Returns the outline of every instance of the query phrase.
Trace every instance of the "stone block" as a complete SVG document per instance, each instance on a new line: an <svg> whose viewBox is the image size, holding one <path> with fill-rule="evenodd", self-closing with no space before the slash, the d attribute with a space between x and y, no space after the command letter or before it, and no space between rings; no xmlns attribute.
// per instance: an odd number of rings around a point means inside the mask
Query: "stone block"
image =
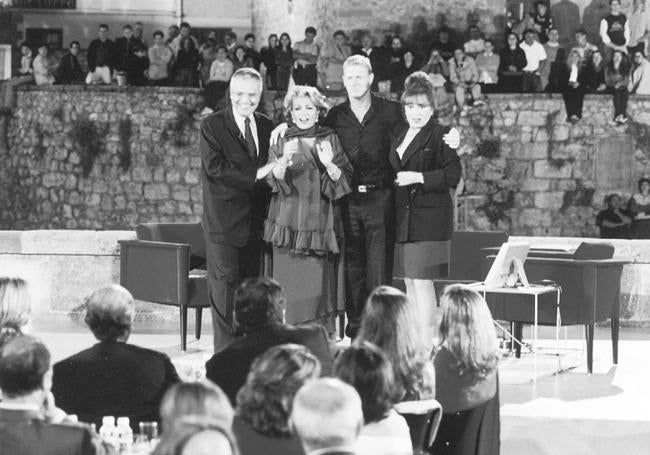
<svg viewBox="0 0 650 455"><path fill-rule="evenodd" d="M550 189L551 185L550 186L551 181L547 179L527 178L521 182L520 190L523 191L535 192L542 191L547 191Z"/></svg>
<svg viewBox="0 0 650 455"><path fill-rule="evenodd" d="M535 193L534 199L534 203L535 207L543 209L549 209L558 210L563 206L564 191L558 191L556 192L541 192Z"/></svg>
<svg viewBox="0 0 650 455"><path fill-rule="evenodd" d="M519 223L521 226L536 227L541 227L539 226L547 227L552 225L552 221L551 212L548 210L544 210L537 208L525 208L520 211L519 216Z"/></svg>
<svg viewBox="0 0 650 455"><path fill-rule="evenodd" d="M96 206L100 204L101 198L98 194L90 194L85 197L84 202L87 206Z"/></svg>
<svg viewBox="0 0 650 455"><path fill-rule="evenodd" d="M552 139L555 141L564 141L569 139L570 130L568 125L564 124L558 124L553 128L552 135Z"/></svg>
<svg viewBox="0 0 650 455"><path fill-rule="evenodd" d="M198 184L200 181L200 174L197 172L193 170L188 170L184 175L184 179L185 183L192 185L194 184Z"/></svg>
<svg viewBox="0 0 650 455"><path fill-rule="evenodd" d="M148 183L144 185L144 195L145 199L152 200L162 200L170 198L170 190L169 185L161 183Z"/></svg>
<svg viewBox="0 0 650 455"><path fill-rule="evenodd" d="M548 142L524 142L522 146L516 156L517 159L526 160L538 160L545 159L548 155Z"/></svg>
<svg viewBox="0 0 650 455"><path fill-rule="evenodd" d="M176 201L180 201L189 202L190 200L190 190L187 188L174 188L172 192L172 198Z"/></svg>
<svg viewBox="0 0 650 455"><path fill-rule="evenodd" d="M546 123L546 112L542 111L521 111L518 113L517 124L523 126L544 126Z"/></svg>
<svg viewBox="0 0 650 455"><path fill-rule="evenodd" d="M562 179L571 178L572 166L570 162L564 162L560 163L556 166L545 160L539 160L534 162L534 167L533 176L541 178Z"/></svg>

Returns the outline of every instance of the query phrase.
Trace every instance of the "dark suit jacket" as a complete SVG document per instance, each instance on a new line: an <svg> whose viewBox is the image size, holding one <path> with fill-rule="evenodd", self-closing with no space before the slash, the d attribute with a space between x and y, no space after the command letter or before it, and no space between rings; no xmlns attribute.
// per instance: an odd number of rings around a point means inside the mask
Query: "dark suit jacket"
<svg viewBox="0 0 650 455"><path fill-rule="evenodd" d="M69 413L78 415L79 420L100 425L103 416L126 416L130 418L131 426L137 429L139 421L152 421L159 420L158 410L161 398L170 386L179 381L177 373L168 356L158 352L122 342L100 342L92 347L61 361L54 365L53 384L52 390L58 406Z"/></svg>
<svg viewBox="0 0 650 455"><path fill-rule="evenodd" d="M128 66L128 62L129 58L134 52L135 46L140 42L135 38L128 39L125 37L120 37L115 40L115 69L121 71L126 71Z"/></svg>
<svg viewBox="0 0 650 455"><path fill-rule="evenodd" d="M292 343L306 346L321 361L321 375L326 376L330 374L332 370L333 359L325 329L321 326L295 326L274 324L250 333L236 339L212 357L206 364L206 376L223 389L234 405L236 401L236 394L244 384L251 365L254 359L271 347L287 343Z"/></svg>
<svg viewBox="0 0 650 455"><path fill-rule="evenodd" d="M57 76L59 84L76 84L84 82L84 73L79 62L77 57L69 53L62 57Z"/></svg>
<svg viewBox="0 0 650 455"><path fill-rule="evenodd" d="M87 60L89 71L94 72L97 66L97 54L100 47L105 45L105 65L112 69L115 67L116 52L115 43L108 38L103 44L100 39L94 39L89 45L87 53Z"/></svg>
<svg viewBox="0 0 650 455"><path fill-rule="evenodd" d="M454 150L444 143L443 137L450 129L440 125L432 118L426 126L422 128L409 145L400 159L395 149L402 143L408 129L407 127L397 134L389 158L391 165L396 173L402 171L423 172L424 183L398 187L395 192L396 210L396 242L429 241L439 241L451 239L453 228L453 209L450 188L455 188L459 182L462 170L459 158Z"/></svg>
<svg viewBox="0 0 650 455"><path fill-rule="evenodd" d="M200 149L202 157L203 221L204 231L207 241L238 247L244 246L250 238L261 238L270 195L270 190L264 180L255 182L257 169L267 163L272 121L263 115L255 112L259 146L258 157L255 161L249 155L245 140L236 123L231 106L207 116L201 123Z"/></svg>
<svg viewBox="0 0 650 455"><path fill-rule="evenodd" d="M92 436L89 428L81 426L54 424L45 422L37 412L24 410L12 410L0 409L0 453L10 455L94 455L96 451L92 442Z"/></svg>

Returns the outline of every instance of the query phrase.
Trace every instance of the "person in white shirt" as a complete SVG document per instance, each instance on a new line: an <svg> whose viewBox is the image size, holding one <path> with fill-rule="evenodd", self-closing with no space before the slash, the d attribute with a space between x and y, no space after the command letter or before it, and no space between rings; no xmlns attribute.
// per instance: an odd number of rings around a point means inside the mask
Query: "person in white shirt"
<svg viewBox="0 0 650 455"><path fill-rule="evenodd" d="M480 54L476 57L476 64L479 75L479 82L482 89L482 93L495 93L498 82L498 70L500 63L500 56L494 53L494 42L490 39L486 39L484 45L484 52Z"/></svg>
<svg viewBox="0 0 650 455"><path fill-rule="evenodd" d="M536 39L536 32L532 29L528 29L524 31L524 41L520 43L520 47L525 53L527 63L523 70L523 92L541 92L543 88L540 75L540 67L547 58L546 52L544 48Z"/></svg>
<svg viewBox="0 0 650 455"><path fill-rule="evenodd" d="M611 13L603 18L600 23L599 33L605 47L604 49L607 62L611 59L614 50L619 50L627 55L627 46L630 41L630 33L629 22L626 16L621 11L621 4L620 0L610 0Z"/></svg>
<svg viewBox="0 0 650 455"><path fill-rule="evenodd" d="M631 52L634 49L638 48L642 50L647 54L648 41L650 38L650 16L646 9L646 0L633 0L633 10L629 19L630 39L628 45Z"/></svg>
<svg viewBox="0 0 650 455"><path fill-rule="evenodd" d="M639 49L636 49L633 54L634 68L631 73L628 88L630 94L646 95L650 95L650 62L646 59L643 51Z"/></svg>
<svg viewBox="0 0 650 455"><path fill-rule="evenodd" d="M485 40L481 37L481 32L478 26L474 25L469 28L470 38L468 41L464 43L464 50L466 54L473 58L474 58L480 53L484 51Z"/></svg>
<svg viewBox="0 0 650 455"><path fill-rule="evenodd" d="M42 86L47 85L53 85L55 81L52 71L52 66L48 56L48 46L44 43L38 46L38 54L34 60L33 63L34 78L36 85Z"/></svg>
<svg viewBox="0 0 650 455"><path fill-rule="evenodd" d="M151 85L169 85L169 69L173 56L173 52L171 48L164 43L164 36L161 30L153 33L154 44L148 49L148 55L150 63L149 70L149 78Z"/></svg>

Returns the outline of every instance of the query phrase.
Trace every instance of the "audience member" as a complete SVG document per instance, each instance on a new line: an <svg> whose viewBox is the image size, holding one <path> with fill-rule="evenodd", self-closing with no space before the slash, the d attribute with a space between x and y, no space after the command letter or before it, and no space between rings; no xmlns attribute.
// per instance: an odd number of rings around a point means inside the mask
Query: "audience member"
<svg viewBox="0 0 650 455"><path fill-rule="evenodd" d="M483 104L481 100L481 87L479 83L479 74L474 59L466 55L461 47L455 50L454 57L449 62L450 79L453 87L456 103L463 116L467 111L467 106L465 102L466 93L471 94L475 106Z"/></svg>
<svg viewBox="0 0 650 455"><path fill-rule="evenodd" d="M592 53L598 50L598 47L593 44L588 42L587 36L587 32L583 29L579 29L575 34L576 43L571 50L575 50L579 52L582 62L588 62L590 58Z"/></svg>
<svg viewBox="0 0 650 455"><path fill-rule="evenodd" d="M173 40L170 44L170 46L174 52L174 55L177 56L181 50L185 49L185 46L183 42L187 39L191 40L193 44L193 48L197 51L199 47L199 43L196 37L191 35L192 29L189 23L185 22L181 22L179 30L179 33Z"/></svg>
<svg viewBox="0 0 650 455"><path fill-rule="evenodd" d="M633 53L634 68L631 72L628 90L630 94L646 95L650 95L650 63L645 57L644 51L640 49L636 49Z"/></svg>
<svg viewBox="0 0 650 455"><path fill-rule="evenodd" d="M167 36L168 34L167 40L166 38L165 43L169 46L171 46L174 41L180 34L180 28L176 25L171 25L168 29ZM172 50L174 50L173 47Z"/></svg>
<svg viewBox="0 0 650 455"><path fill-rule="evenodd" d="M448 98L446 87L449 76L449 67L447 62L442 57L438 48L434 47L431 52L429 61L420 69L428 75L433 87L433 95L434 107L436 110L440 109L448 104Z"/></svg>
<svg viewBox="0 0 650 455"><path fill-rule="evenodd" d="M571 51L564 63L558 61L558 72L559 88L563 96L567 117L566 121L574 123L578 121L582 118L583 99L587 91L587 87L584 78L584 69L578 51Z"/></svg>
<svg viewBox="0 0 650 455"><path fill-rule="evenodd" d="M248 59L252 62L253 67L259 72L261 61L261 56L259 52L255 48L256 37L253 33L249 33L245 35L244 41L244 45L246 57Z"/></svg>
<svg viewBox="0 0 650 455"><path fill-rule="evenodd" d="M274 49L274 59L277 69L277 89L281 91L287 91L291 76L291 72L293 65L293 50L291 46L291 37L286 33L281 33L279 40L279 46Z"/></svg>
<svg viewBox="0 0 650 455"><path fill-rule="evenodd" d="M406 50L403 45L402 37L394 36L391 41L389 61L388 72L389 70L389 79L391 83L391 92L399 94L403 91L404 81L407 75L407 69L405 65L404 57Z"/></svg>
<svg viewBox="0 0 650 455"><path fill-rule="evenodd" d="M650 239L650 179L644 177L638 180L638 193L633 194L628 203L628 215L633 217L632 228L632 233L631 237L635 239Z"/></svg>
<svg viewBox="0 0 650 455"><path fill-rule="evenodd" d="M218 45L216 48L216 57L211 65L208 83L206 86L206 105L215 111L220 102L225 96L228 89L230 79L234 71L234 66L231 60L227 58L227 51L225 45Z"/></svg>
<svg viewBox="0 0 650 455"><path fill-rule="evenodd" d="M148 73L150 82L153 85L158 85L162 86L171 84L169 71L170 65L173 58L173 51L168 45L164 43L162 31L156 31L153 35L153 40L154 44L148 49L149 65L149 69Z"/></svg>
<svg viewBox="0 0 650 455"><path fill-rule="evenodd" d="M456 47L454 42L451 38L451 31L448 27L444 26L438 32L438 36L436 42L435 40L433 46L439 49L441 54L443 58L447 61L454 57L454 52Z"/></svg>
<svg viewBox="0 0 650 455"><path fill-rule="evenodd" d="M78 59L80 44L78 41L71 41L69 48L69 52L62 57L58 70L56 79L59 84L83 84L84 80L84 73Z"/></svg>
<svg viewBox="0 0 650 455"><path fill-rule="evenodd" d="M601 238L611 238L627 239L631 238L632 215L626 210L622 209L622 202L621 197L617 194L611 194L606 197L606 202L607 208L598 213L596 219L596 224L599 228Z"/></svg>
<svg viewBox="0 0 650 455"><path fill-rule="evenodd" d="M316 87L317 83L317 64L320 53L320 46L313 41L317 33L314 27L310 26L305 29L305 37L303 41L296 42L293 48L293 57L294 61L293 78L296 85L304 85Z"/></svg>
<svg viewBox="0 0 650 455"><path fill-rule="evenodd" d="M268 36L267 46L262 47L260 54L261 60L264 65L266 71L265 76L266 88L270 90L277 90L277 65L275 61L275 49L278 45L278 35L273 33Z"/></svg>
<svg viewBox="0 0 650 455"><path fill-rule="evenodd" d="M195 42L193 37L183 37L180 42L181 47L177 52L174 67L175 85L183 87L199 87L199 81L198 74L200 63L200 57L198 51L195 46Z"/></svg>
<svg viewBox="0 0 650 455"><path fill-rule="evenodd" d="M234 416L234 411L225 393L217 386L208 380L201 382L181 382L170 387L164 395L160 404L160 420L163 433L170 431L178 425L183 423L183 419L192 418L203 419L213 422L218 422L225 428L231 428Z"/></svg>
<svg viewBox="0 0 650 455"><path fill-rule="evenodd" d="M0 347L0 443L3 453L19 455L67 455L71 454L94 455L96 451L90 429L84 426L66 423L67 416L61 410L56 408L50 391L51 383L50 353L44 344L29 336L19 336Z"/></svg>
<svg viewBox="0 0 650 455"><path fill-rule="evenodd" d="M379 348L370 343L365 342L358 345L354 345L343 351L337 358L334 368L334 374L343 381L353 386L361 398L364 422L358 441L359 452L365 454L382 455L411 455L413 451L409 428L404 418L393 409L396 400L394 373L388 360Z"/></svg>
<svg viewBox="0 0 650 455"><path fill-rule="evenodd" d="M115 50L116 54L115 63L115 70L123 72L127 72L128 68L128 63L135 51L136 45L140 42L133 37L133 28L128 24L123 27L123 36L115 40Z"/></svg>
<svg viewBox="0 0 650 455"><path fill-rule="evenodd" d="M247 53L245 47L241 45L238 45L235 50L233 60L233 67L234 71L243 68L253 68L253 61L247 57Z"/></svg>
<svg viewBox="0 0 650 455"><path fill-rule="evenodd" d="M567 55L564 49L559 45L559 34L557 29L552 28L548 30L548 38L547 42L543 44L547 57L542 64L540 70L540 78L543 90L550 92L555 92L560 91L560 84L558 76L561 66L567 60Z"/></svg>
<svg viewBox="0 0 650 455"><path fill-rule="evenodd" d="M159 420L158 408L163 395L171 385L180 380L168 356L159 352L127 344L135 311L133 296L120 285L109 285L96 290L87 298L85 321L99 342L93 346L59 362L54 365L53 392L61 408L70 413L77 414L80 420L100 425L102 416L126 416L130 418L131 426L137 429L140 421Z"/></svg>
<svg viewBox="0 0 650 455"><path fill-rule="evenodd" d="M290 432L289 423L294 397L300 388L309 381L318 378L320 371L320 362L306 347L293 344L284 344L271 348L254 360L246 382L237 394L237 412L233 425L233 430L243 455L265 455L269 454L302 455L303 451L299 440Z"/></svg>
<svg viewBox="0 0 650 455"><path fill-rule="evenodd" d="M482 93L496 93L499 80L498 70L500 65L500 56L494 53L494 42L490 39L486 39L484 42L484 51L476 56L476 64Z"/></svg>
<svg viewBox="0 0 650 455"><path fill-rule="evenodd" d="M321 63L324 73L322 77L324 87L330 90L339 91L343 89L342 79L343 69L343 63L352 53L350 46L346 42L347 38L345 34L341 29L334 32L332 42L326 47L326 51L321 57Z"/></svg>
<svg viewBox="0 0 650 455"><path fill-rule="evenodd" d="M148 53L147 49L142 43L138 41L135 46L133 54L131 54L127 60L126 74L127 78L127 82L129 85L140 86L148 85L148 74L150 63L147 55Z"/></svg>
<svg viewBox="0 0 650 455"><path fill-rule="evenodd" d="M232 31L227 31L224 36L224 42L227 50L228 56L231 60L234 59L235 50L237 46L237 37L236 33Z"/></svg>
<svg viewBox="0 0 650 455"><path fill-rule="evenodd" d="M435 377L432 365L429 360L428 349L423 340L422 325L419 319L419 312L413 303L409 301L406 295L397 289L386 286L379 286L371 293L366 304L358 337L354 342L357 346L366 341L375 344L385 353L393 367L396 383L396 393L397 400L406 401L433 398L435 389Z"/></svg>
<svg viewBox="0 0 650 455"><path fill-rule="evenodd" d="M222 388L233 404L237 393L245 381L253 360L272 346L288 343L293 343L305 346L320 360L323 375L328 375L331 371L333 361L325 329L321 326L308 326L294 327L283 323L283 316L285 308L285 295L280 285L272 279L264 278L247 279L237 288L234 298L234 316L238 332L243 335L216 353L206 364L206 376Z"/></svg>
<svg viewBox="0 0 650 455"><path fill-rule="evenodd" d="M337 379L331 378L324 378L309 382L300 389L296 395L293 405L291 417L291 427L293 431L300 439L306 455L353 455L357 453L356 446L357 440L363 424L362 404L359 396L353 387Z"/></svg>
<svg viewBox="0 0 650 455"><path fill-rule="evenodd" d="M30 320L31 308L31 297L28 288L27 282L21 278L2 276L0 279L0 348L6 343L18 335L23 334Z"/></svg>
<svg viewBox="0 0 650 455"><path fill-rule="evenodd" d="M372 69L372 71L375 76L371 86L371 90L376 92L378 89L378 82L386 79L386 72L387 74L386 64L384 56L378 47L373 46L373 36L367 32L361 36L361 46L352 53L356 55L362 55L369 59Z"/></svg>
<svg viewBox="0 0 650 455"><path fill-rule="evenodd" d="M186 417L170 431L163 434L152 455L238 455L239 452L233 435L229 427L225 427L220 423L201 418Z"/></svg>
<svg viewBox="0 0 650 455"><path fill-rule="evenodd" d="M38 54L34 60L33 63L34 80L36 85L42 86L53 85L55 81L54 75L53 74L52 63L49 58L48 53L48 49L47 44L43 43L38 46Z"/></svg>
<svg viewBox="0 0 650 455"><path fill-rule="evenodd" d="M142 44L146 47L148 47L148 45L147 41L144 37L144 26L142 22L138 21L134 23L133 28L133 38L140 42Z"/></svg>
<svg viewBox="0 0 650 455"><path fill-rule="evenodd" d="M476 56L484 51L485 40L483 38L480 30L477 25L472 25L469 29L470 39L464 43L464 53L472 58L476 58Z"/></svg>
<svg viewBox="0 0 650 455"><path fill-rule="evenodd" d="M606 67L605 72L605 82L609 92L613 95L614 109L614 116L613 123L617 123L621 124L627 122L627 116L626 112L628 99L629 95L628 88L630 77L629 61L626 54L617 49L613 51L612 58Z"/></svg>
<svg viewBox="0 0 650 455"><path fill-rule="evenodd" d="M553 27L553 22L548 5L547 0L540 0L535 2L534 7L534 11L532 15L532 26L536 33L541 44L548 42L548 31Z"/></svg>
<svg viewBox="0 0 650 455"><path fill-rule="evenodd" d="M198 50L201 59L200 70L200 80L203 87L207 87L210 77L210 73L212 64L216 58L217 54L217 35L215 31L211 31L208 35L207 41L201 44Z"/></svg>
<svg viewBox="0 0 650 455"><path fill-rule="evenodd" d="M540 73L540 67L547 58L547 56L543 46L535 39L536 35L534 29L528 29L524 31L524 41L520 43L520 48L523 50L526 57L526 66L523 67L523 77L522 90L525 92L542 92L542 87Z"/></svg>
<svg viewBox="0 0 650 455"><path fill-rule="evenodd" d="M605 67L606 65L601 52L602 51L596 50L591 53L591 58L589 63L585 67L583 78L586 90L591 93L604 93L607 89L605 82ZM573 51L575 51L575 47Z"/></svg>
<svg viewBox="0 0 650 455"><path fill-rule="evenodd" d="M600 21L599 33L605 47L604 49L607 62L610 61L613 55L613 52L617 50L623 53L627 53L627 46L630 40L630 33L629 24L625 15L621 11L621 4L620 0L609 0L611 12Z"/></svg>
<svg viewBox="0 0 650 455"><path fill-rule="evenodd" d="M20 47L21 53L21 64L19 70L19 76L33 78L33 53L30 47L27 42L23 42Z"/></svg>
<svg viewBox="0 0 650 455"><path fill-rule="evenodd" d="M89 72L86 78L86 84L110 84L112 79L112 72L115 65L116 57L116 50L114 42L108 39L108 26L105 24L100 24L98 31L98 38L90 42L87 53L87 57Z"/></svg>
<svg viewBox="0 0 650 455"><path fill-rule="evenodd" d="M646 0L633 0L633 9L629 19L630 38L628 44L630 52L637 50L642 50L646 55L648 51L647 45L650 38L650 16L646 10Z"/></svg>

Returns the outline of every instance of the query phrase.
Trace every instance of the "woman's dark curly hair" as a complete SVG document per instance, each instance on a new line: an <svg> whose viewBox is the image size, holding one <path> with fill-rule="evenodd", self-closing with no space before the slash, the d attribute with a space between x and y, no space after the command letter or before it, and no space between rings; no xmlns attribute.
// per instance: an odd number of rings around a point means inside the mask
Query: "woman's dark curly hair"
<svg viewBox="0 0 650 455"><path fill-rule="evenodd" d="M294 344L285 344L273 347L255 359L252 365L245 384L238 393L236 399L236 415L258 432L269 437L290 437L290 433L288 421L291 413L293 400L296 393L306 382L319 376L320 372L320 362L306 347Z"/></svg>
<svg viewBox="0 0 650 455"><path fill-rule="evenodd" d="M650 179L646 178L647 177L643 177L639 179L637 183L639 193L643 192L642 191L642 187L643 183L648 183L650 186Z"/></svg>

